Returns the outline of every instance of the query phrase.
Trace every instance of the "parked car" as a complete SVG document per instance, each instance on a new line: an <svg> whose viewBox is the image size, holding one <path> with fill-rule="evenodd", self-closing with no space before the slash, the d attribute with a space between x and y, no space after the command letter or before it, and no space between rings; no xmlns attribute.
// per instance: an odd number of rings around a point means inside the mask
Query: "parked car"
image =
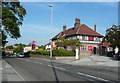
<svg viewBox="0 0 120 83"><path fill-rule="evenodd" d="M115 54L115 58L118 60L120 60L120 51L117 51L119 52Z"/></svg>
<svg viewBox="0 0 120 83"><path fill-rule="evenodd" d="M24 53L19 53L18 52L17 57L22 58L24 58Z"/></svg>
<svg viewBox="0 0 120 83"><path fill-rule="evenodd" d="M114 57L115 53L115 51L109 51L107 54L108 57Z"/></svg>
<svg viewBox="0 0 120 83"><path fill-rule="evenodd" d="M15 58L15 56L13 55L11 55L7 57L11 58Z"/></svg>
<svg viewBox="0 0 120 83"><path fill-rule="evenodd" d="M30 51L26 52L24 52L24 57L30 57Z"/></svg>

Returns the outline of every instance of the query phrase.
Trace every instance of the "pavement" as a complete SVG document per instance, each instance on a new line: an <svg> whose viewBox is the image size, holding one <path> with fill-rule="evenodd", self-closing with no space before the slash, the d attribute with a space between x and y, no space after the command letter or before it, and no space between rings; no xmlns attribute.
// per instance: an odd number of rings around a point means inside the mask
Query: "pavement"
<svg viewBox="0 0 120 83"><path fill-rule="evenodd" d="M53 60L56 62L68 64L75 65L79 65L77 66L82 65L96 66L105 66L114 67L118 67L119 65L118 64L120 61L117 60L112 57L103 56L97 55L93 55L95 56L78 56L81 58L77 60L75 59L67 60L63 59L65 60Z"/></svg>
<svg viewBox="0 0 120 83"><path fill-rule="evenodd" d="M16 70L11 67L6 61L2 60L0 60L0 65L1 65L0 69L1 67L0 72L0 79L1 77L0 81L2 82L9 81L24 81L24 80L16 71Z"/></svg>

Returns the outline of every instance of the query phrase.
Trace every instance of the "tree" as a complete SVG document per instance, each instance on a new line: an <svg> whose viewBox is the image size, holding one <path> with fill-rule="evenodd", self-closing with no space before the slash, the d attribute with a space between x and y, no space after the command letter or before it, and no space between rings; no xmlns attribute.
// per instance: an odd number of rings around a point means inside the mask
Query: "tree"
<svg viewBox="0 0 120 83"><path fill-rule="evenodd" d="M6 46L5 49L13 49L13 48L12 44L11 46Z"/></svg>
<svg viewBox="0 0 120 83"><path fill-rule="evenodd" d="M68 39L60 38L59 41L56 42L56 46L57 45L61 47L64 47L66 49L69 45L71 47L74 52L76 48L80 48L80 46L81 44L79 39Z"/></svg>
<svg viewBox="0 0 120 83"><path fill-rule="evenodd" d="M111 45L110 46L114 48L117 47L120 49L120 26L113 25L112 27L106 30L106 34L103 41L105 41L111 43Z"/></svg>
<svg viewBox="0 0 120 83"><path fill-rule="evenodd" d="M54 43L60 47L64 47L66 49L68 47L68 43L67 40L62 37L58 40L60 41L55 42L57 43Z"/></svg>
<svg viewBox="0 0 120 83"><path fill-rule="evenodd" d="M17 39L21 37L20 32L20 26L22 25L23 19L26 14L26 10L20 5L20 2L2 2L2 21L1 28L3 32L4 33L6 34L2 34L5 36L6 39L8 35L12 38L13 38ZM4 44L7 42L2 43Z"/></svg>
<svg viewBox="0 0 120 83"><path fill-rule="evenodd" d="M17 45L16 49L15 47L13 52L16 53L22 53L24 49L24 48L26 45L21 43L19 44L15 44Z"/></svg>
<svg viewBox="0 0 120 83"><path fill-rule="evenodd" d="M42 49L45 50L45 46L43 45L39 46L38 45L38 49Z"/></svg>

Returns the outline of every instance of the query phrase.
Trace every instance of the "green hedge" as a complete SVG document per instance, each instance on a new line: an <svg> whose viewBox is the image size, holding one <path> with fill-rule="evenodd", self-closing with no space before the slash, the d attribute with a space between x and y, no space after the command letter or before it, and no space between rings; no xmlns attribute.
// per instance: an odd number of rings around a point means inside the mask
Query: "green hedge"
<svg viewBox="0 0 120 83"><path fill-rule="evenodd" d="M64 49L58 49L56 50L52 50L53 56L75 56L75 52L66 50ZM32 54L34 54L47 55L50 55L50 51L38 50L34 51L29 52Z"/></svg>
<svg viewBox="0 0 120 83"><path fill-rule="evenodd" d="M49 55L49 51L39 50L35 50L37 51L32 51L29 53L34 54L46 55Z"/></svg>

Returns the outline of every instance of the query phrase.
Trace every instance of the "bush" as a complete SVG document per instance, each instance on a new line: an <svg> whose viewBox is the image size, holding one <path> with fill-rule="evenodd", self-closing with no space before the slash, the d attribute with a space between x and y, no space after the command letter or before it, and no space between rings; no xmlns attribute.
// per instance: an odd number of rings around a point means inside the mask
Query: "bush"
<svg viewBox="0 0 120 83"><path fill-rule="evenodd" d="M53 50L53 56L75 56L75 53L73 51L69 51L64 49L56 49L58 50Z"/></svg>
<svg viewBox="0 0 120 83"><path fill-rule="evenodd" d="M39 50L41 49L34 51L29 52L32 54L36 54L45 55L49 55L49 51Z"/></svg>
<svg viewBox="0 0 120 83"><path fill-rule="evenodd" d="M75 52L66 50L61 48L60 49L54 50L52 50L53 57L54 56L75 56ZM39 50L29 52L32 54L36 54L45 55L50 55L50 51L46 51L42 50L39 49Z"/></svg>

